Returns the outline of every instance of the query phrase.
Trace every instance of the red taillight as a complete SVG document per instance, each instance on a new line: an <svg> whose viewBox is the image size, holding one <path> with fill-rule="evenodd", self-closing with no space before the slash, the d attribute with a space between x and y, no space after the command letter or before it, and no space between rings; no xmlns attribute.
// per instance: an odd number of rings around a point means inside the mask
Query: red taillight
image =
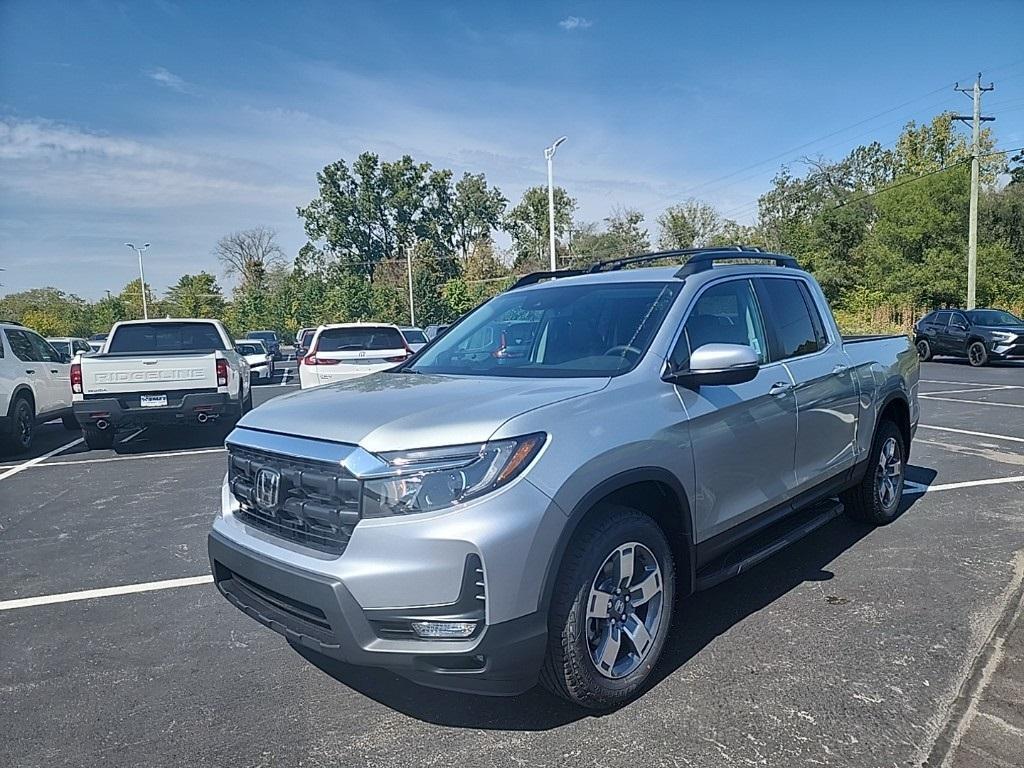
<svg viewBox="0 0 1024 768"><path fill-rule="evenodd" d="M83 394L83 382L81 366L79 363L73 363L70 369L70 377L72 392L76 394Z"/></svg>
<svg viewBox="0 0 1024 768"><path fill-rule="evenodd" d="M302 364L305 365L315 366L320 365L338 365L341 361L337 359L325 358L317 358L315 354L311 354L302 359Z"/></svg>
<svg viewBox="0 0 1024 768"><path fill-rule="evenodd" d="M396 363L403 362L408 358L411 353L412 352L408 352L408 353L404 355L384 358L385 362L392 362Z"/></svg>
<svg viewBox="0 0 1024 768"><path fill-rule="evenodd" d="M222 358L216 359L216 366L217 386L228 386L228 365L226 360Z"/></svg>

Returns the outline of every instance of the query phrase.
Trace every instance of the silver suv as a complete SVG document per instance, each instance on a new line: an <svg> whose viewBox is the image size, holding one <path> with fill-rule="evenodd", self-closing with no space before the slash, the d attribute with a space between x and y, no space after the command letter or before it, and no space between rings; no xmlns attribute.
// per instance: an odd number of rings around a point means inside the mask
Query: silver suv
<svg viewBox="0 0 1024 768"><path fill-rule="evenodd" d="M421 684L466 692L516 694L541 681L551 690L585 707L619 706L642 690L665 645L677 599L740 572L831 519L843 509L858 519L882 525L898 515L907 456L917 422L918 356L906 337L841 338L818 284L789 257L736 248L651 254L595 265L588 271L533 274L469 314L415 356L389 371L276 399L245 416L228 440L229 470L208 546L217 587L234 606L283 635L314 664L330 659L391 669ZM672 256L690 258L683 267L621 268ZM511 345L507 330L513 323L530 327L526 343Z"/></svg>

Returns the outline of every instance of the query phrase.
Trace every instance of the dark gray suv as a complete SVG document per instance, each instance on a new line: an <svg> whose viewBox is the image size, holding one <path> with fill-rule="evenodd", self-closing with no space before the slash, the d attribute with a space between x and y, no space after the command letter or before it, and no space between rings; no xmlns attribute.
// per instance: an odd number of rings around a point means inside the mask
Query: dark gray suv
<svg viewBox="0 0 1024 768"><path fill-rule="evenodd" d="M921 360L928 361L934 356L950 356L966 358L973 367L985 366L989 361L1024 357L1024 321L1009 312L995 309L981 309L967 310L952 309L932 311L914 325L915 344Z"/></svg>

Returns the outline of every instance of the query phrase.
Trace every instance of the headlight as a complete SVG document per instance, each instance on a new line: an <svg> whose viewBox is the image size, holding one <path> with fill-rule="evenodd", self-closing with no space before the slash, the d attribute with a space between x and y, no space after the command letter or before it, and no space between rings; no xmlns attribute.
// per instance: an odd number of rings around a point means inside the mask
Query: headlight
<svg viewBox="0 0 1024 768"><path fill-rule="evenodd" d="M1016 334L1010 332L996 331L992 331L991 334L994 340L1007 342L1012 341L1016 338Z"/></svg>
<svg viewBox="0 0 1024 768"><path fill-rule="evenodd" d="M452 506L492 491L510 482L527 467L543 445L546 437L542 432L520 437L473 445L380 454L392 470L387 476L368 479L363 482L362 514L363 518L376 518L425 512Z"/></svg>

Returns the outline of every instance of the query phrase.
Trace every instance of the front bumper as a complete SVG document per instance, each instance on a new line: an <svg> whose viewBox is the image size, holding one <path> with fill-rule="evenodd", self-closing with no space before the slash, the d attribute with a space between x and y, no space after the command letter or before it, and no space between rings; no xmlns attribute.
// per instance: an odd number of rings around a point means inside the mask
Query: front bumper
<svg viewBox="0 0 1024 768"><path fill-rule="evenodd" d="M406 623L412 617L435 618L461 616L476 607L474 594L466 595L464 588L455 604L414 608L364 609L339 578L298 568L240 545L214 530L208 538L209 555L217 589L235 606L260 623L283 635L292 645L349 664L386 668L420 684L455 691L495 695L516 695L534 686L546 647L546 620L540 611L504 622L484 626L469 640L428 640L382 637L381 627ZM474 562L468 558L465 567L468 574Z"/></svg>
<svg viewBox="0 0 1024 768"><path fill-rule="evenodd" d="M995 357L1001 359L1024 358L1024 340L1019 339L1010 343L999 341L991 342L989 346L989 353L991 357Z"/></svg>
<svg viewBox="0 0 1024 768"><path fill-rule="evenodd" d="M198 423L199 415L204 412L212 425L219 417L232 417L240 415L239 402L231 400L227 393L216 392L186 394L178 398L168 393L168 407L143 407L139 405L141 393L126 394L117 397L80 400L73 403L73 412L80 425L92 424L101 419L106 420L114 429L135 426L184 424Z"/></svg>

